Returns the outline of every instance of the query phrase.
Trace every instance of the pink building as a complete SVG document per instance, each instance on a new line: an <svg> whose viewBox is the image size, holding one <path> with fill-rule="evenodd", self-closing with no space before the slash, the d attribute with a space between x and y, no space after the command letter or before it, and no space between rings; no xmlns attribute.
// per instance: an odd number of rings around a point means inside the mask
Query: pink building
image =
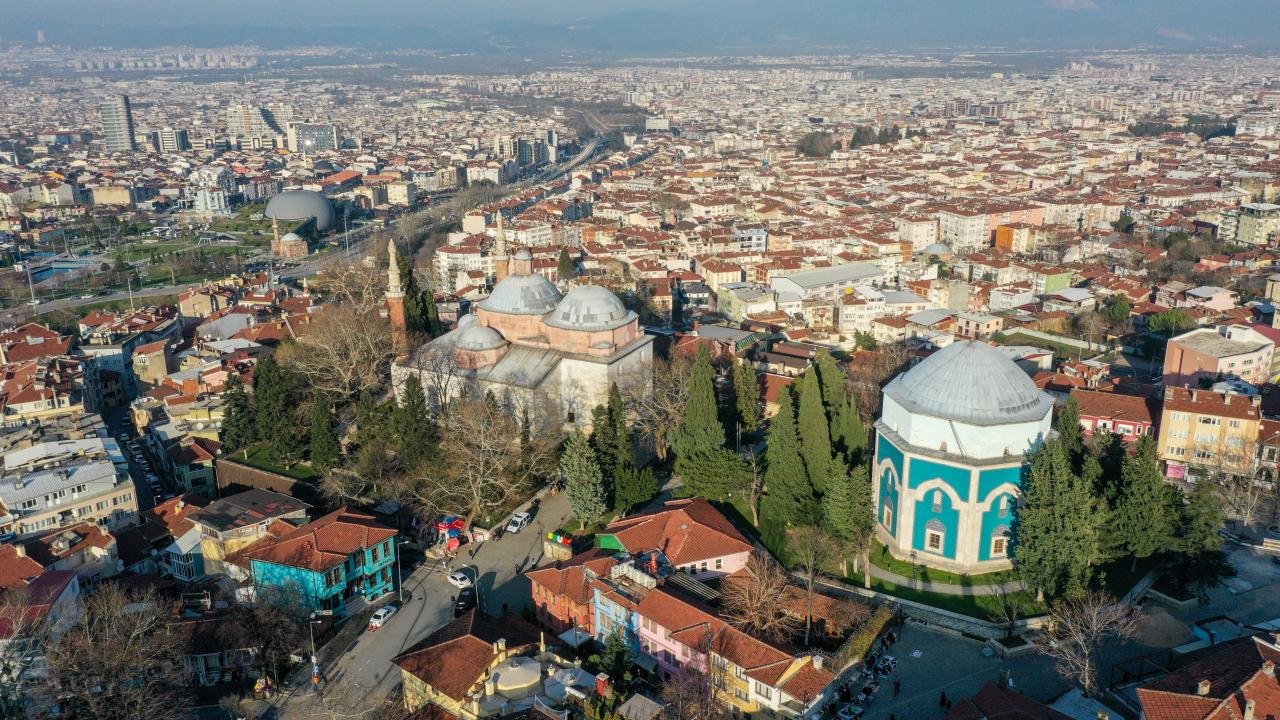
<svg viewBox="0 0 1280 720"><path fill-rule="evenodd" d="M1275 345L1273 341L1251 327L1244 325L1227 325L1216 327L1194 329L1169 340L1165 354L1164 379L1166 387L1178 387L1197 384L1202 377L1211 380L1234 377L1256 385L1268 382Z"/></svg>

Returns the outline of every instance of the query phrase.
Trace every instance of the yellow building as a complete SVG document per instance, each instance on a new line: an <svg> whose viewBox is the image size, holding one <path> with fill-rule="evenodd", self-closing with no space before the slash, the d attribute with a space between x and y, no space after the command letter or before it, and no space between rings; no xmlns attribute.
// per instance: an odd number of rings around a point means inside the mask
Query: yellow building
<svg viewBox="0 0 1280 720"><path fill-rule="evenodd" d="M303 524L307 521L307 511L311 506L291 497L263 489L253 489L216 500L189 517L201 530L201 550L205 561L204 575L222 574L231 570L227 558L269 534L273 526L278 530Z"/></svg>
<svg viewBox="0 0 1280 720"><path fill-rule="evenodd" d="M1186 388L1169 387L1165 391L1158 441L1160 458L1168 463L1168 476L1185 477L1188 466L1240 472L1251 470L1258 453L1258 442L1261 417L1260 396L1251 397Z"/></svg>

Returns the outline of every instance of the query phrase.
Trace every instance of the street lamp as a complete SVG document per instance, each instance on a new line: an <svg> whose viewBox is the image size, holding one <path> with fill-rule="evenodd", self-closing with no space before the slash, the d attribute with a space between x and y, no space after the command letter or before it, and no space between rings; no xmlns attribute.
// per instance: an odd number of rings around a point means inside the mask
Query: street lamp
<svg viewBox="0 0 1280 720"><path fill-rule="evenodd" d="M913 566L913 570L912 575L913 584L918 584L916 579L918 570L917 569L917 551L912 550L910 554L910 558L912 562Z"/></svg>
<svg viewBox="0 0 1280 720"><path fill-rule="evenodd" d="M312 612L310 615L308 626L311 650L311 658L313 665L313 669L318 667L318 658L315 645L313 626L316 624L322 624L323 621L316 619L316 613Z"/></svg>

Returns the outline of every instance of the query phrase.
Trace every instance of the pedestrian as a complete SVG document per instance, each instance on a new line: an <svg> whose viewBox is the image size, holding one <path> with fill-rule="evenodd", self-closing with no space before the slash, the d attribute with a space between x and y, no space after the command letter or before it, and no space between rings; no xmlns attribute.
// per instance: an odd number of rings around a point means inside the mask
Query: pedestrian
<svg viewBox="0 0 1280 720"><path fill-rule="evenodd" d="M945 707L948 712L951 710L952 706L952 702L949 698L946 703Z"/></svg>
<svg viewBox="0 0 1280 720"><path fill-rule="evenodd" d="M895 679L893 687L894 693L893 693L895 697L899 695L901 686L901 682L900 679Z"/></svg>
<svg viewBox="0 0 1280 720"><path fill-rule="evenodd" d="M939 706L945 708L948 702L948 698L943 690L940 695Z"/></svg>

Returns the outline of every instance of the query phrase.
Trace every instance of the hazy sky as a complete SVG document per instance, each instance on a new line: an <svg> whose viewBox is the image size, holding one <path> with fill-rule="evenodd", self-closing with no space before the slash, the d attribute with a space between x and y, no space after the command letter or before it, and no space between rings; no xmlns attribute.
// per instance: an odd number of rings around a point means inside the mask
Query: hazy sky
<svg viewBox="0 0 1280 720"><path fill-rule="evenodd" d="M908 47L945 44L977 46L1110 47L1157 43L1183 48L1238 43L1280 50L1280 0L163 0L0 0L0 41L28 40L37 28L46 30L51 42L153 45L169 42L218 44L239 39L260 43L301 44L349 39L351 44L459 48L487 43L512 48L552 49L576 45L606 52L758 50L773 52L795 52L836 47Z"/></svg>

